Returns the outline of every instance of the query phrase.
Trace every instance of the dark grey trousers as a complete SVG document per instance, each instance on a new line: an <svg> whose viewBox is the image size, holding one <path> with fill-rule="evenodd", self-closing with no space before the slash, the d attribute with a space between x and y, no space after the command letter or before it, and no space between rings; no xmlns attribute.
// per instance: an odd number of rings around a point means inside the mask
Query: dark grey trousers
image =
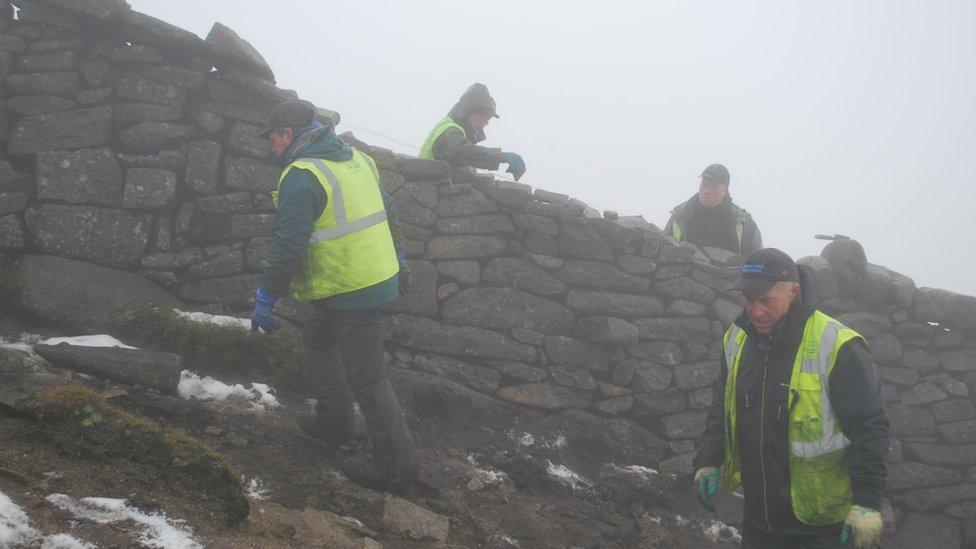
<svg viewBox="0 0 976 549"><path fill-rule="evenodd" d="M744 520L742 531L743 541L741 547L745 549L842 549L846 546L840 545L840 538L841 524L834 527L820 527L818 531L794 535L772 535L759 530Z"/></svg>
<svg viewBox="0 0 976 549"><path fill-rule="evenodd" d="M354 401L358 402L366 420L376 463L388 471L389 480L400 480L417 475L417 465L414 442L383 362L384 348L380 314L377 309L355 310L328 310L314 308L305 324L302 337L309 361L309 378L313 396L317 401L317 417L323 431L334 444L350 444L354 433Z"/></svg>

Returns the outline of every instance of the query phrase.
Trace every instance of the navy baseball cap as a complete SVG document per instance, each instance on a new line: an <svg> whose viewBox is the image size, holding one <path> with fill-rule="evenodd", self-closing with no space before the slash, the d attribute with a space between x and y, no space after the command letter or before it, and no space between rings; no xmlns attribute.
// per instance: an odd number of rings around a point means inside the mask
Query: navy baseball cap
<svg viewBox="0 0 976 549"><path fill-rule="evenodd" d="M315 120L316 114L316 108L312 103L302 100L298 100L280 104L273 108L268 120L267 127L258 134L260 137L267 138L270 133L279 128L303 128L310 125Z"/></svg>
<svg viewBox="0 0 976 549"><path fill-rule="evenodd" d="M797 266L790 256L780 250L773 248L765 248L754 253L744 260L740 268L739 276L730 289L754 296L762 295L769 291L777 282L799 282Z"/></svg>
<svg viewBox="0 0 976 549"><path fill-rule="evenodd" d="M715 184L721 184L727 186L730 184L730 172L724 165L718 164L711 164L703 171L699 178Z"/></svg>

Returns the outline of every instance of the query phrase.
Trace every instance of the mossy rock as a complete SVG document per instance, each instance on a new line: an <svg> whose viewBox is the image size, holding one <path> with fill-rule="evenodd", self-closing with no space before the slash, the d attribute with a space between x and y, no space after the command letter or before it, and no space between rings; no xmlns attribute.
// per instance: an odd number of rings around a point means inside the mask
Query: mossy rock
<svg viewBox="0 0 976 549"><path fill-rule="evenodd" d="M302 388L303 384L302 370L305 357L299 332L287 326L273 333L261 334L238 328L221 326L192 321L180 316L170 308L153 306L139 308L116 321L117 331L130 340L140 345L157 347L163 350L178 354L191 366L202 365L208 369L214 368L242 375L255 374L273 383L278 387Z"/></svg>
<svg viewBox="0 0 976 549"><path fill-rule="evenodd" d="M228 464L218 452L178 429L160 424L108 404L101 395L82 385L73 384L68 386L43 389L20 401L17 406L19 412L36 423L45 436L63 451L104 461L125 460L137 464L147 471L147 477L157 477L168 483L179 485L201 499L216 517L233 524L244 520L249 512L249 504L244 492L241 475Z"/></svg>

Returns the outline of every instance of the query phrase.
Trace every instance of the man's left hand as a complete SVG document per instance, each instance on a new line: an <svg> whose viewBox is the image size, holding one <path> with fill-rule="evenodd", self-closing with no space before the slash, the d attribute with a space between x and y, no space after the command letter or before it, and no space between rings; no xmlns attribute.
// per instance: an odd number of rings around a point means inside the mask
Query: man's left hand
<svg viewBox="0 0 976 549"><path fill-rule="evenodd" d="M852 547L856 549L876 549L881 547L881 538L883 523L880 512L860 505L853 505L846 518L840 540L842 545Z"/></svg>
<svg viewBox="0 0 976 549"><path fill-rule="evenodd" d="M275 318L272 314L273 309L279 297L272 294L259 286L256 291L255 299L256 303L251 319L251 325L252 331L258 331L259 328L265 332L272 332L280 328L280 321Z"/></svg>

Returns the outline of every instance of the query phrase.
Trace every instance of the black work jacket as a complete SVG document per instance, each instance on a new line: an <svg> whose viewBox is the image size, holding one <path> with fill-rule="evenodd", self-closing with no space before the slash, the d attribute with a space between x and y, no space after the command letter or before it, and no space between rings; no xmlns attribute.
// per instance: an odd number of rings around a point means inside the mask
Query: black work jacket
<svg viewBox="0 0 976 549"><path fill-rule="evenodd" d="M806 321L814 310L798 299L770 335L763 336L757 332L744 313L734 322L748 333L737 380L737 433L742 465L742 482L745 499L745 520L760 531L776 534L801 534L821 535L840 526L816 527L802 524L793 513L790 492L790 479L787 399L794 361L800 345ZM885 458L889 444L889 424L877 375L870 354L862 341L855 339L842 345L829 379L830 400L841 429L851 442L847 450L852 485L853 503L880 510L886 475ZM695 461L695 467L718 466L724 463L725 441L725 418L724 399L727 365L723 355L720 376L713 385L714 398Z"/></svg>

